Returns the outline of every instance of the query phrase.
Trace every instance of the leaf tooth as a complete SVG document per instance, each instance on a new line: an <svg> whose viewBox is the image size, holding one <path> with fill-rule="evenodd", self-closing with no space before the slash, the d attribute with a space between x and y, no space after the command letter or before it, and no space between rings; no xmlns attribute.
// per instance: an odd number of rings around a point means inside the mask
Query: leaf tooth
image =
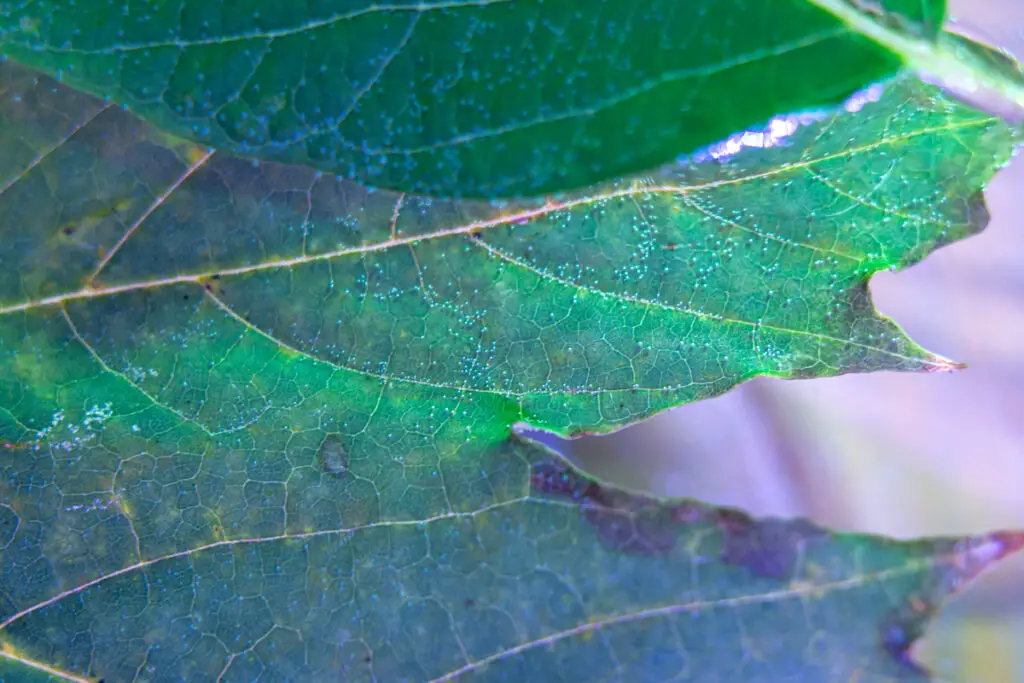
<svg viewBox="0 0 1024 683"><path fill-rule="evenodd" d="M942 373L960 371L968 368L968 364L955 361L933 354L926 362L924 368L924 372L933 373Z"/></svg>

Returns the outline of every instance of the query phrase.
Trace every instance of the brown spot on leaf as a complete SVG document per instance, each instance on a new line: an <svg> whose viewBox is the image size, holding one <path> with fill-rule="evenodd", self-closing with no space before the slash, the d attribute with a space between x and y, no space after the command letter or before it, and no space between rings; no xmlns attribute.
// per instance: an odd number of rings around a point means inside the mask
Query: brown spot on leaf
<svg viewBox="0 0 1024 683"><path fill-rule="evenodd" d="M535 464L531 472L531 488L538 493L568 497L574 500L581 500L589 493L594 494L600 487L594 482L588 481L571 470L564 464L549 459Z"/></svg>
<svg viewBox="0 0 1024 683"><path fill-rule="evenodd" d="M991 220L991 215L985 198L984 191L979 190L967 198L966 203L966 212L968 221L973 233L979 233L985 229L989 224ZM951 240L947 239L943 246Z"/></svg>
<svg viewBox="0 0 1024 683"><path fill-rule="evenodd" d="M824 537L826 533L805 520L766 519L755 521L749 516L736 510L719 510L714 513L723 534L722 560L727 563L747 568L756 575L767 578L784 579L792 576L799 555L798 550L801 544L817 537Z"/></svg>
<svg viewBox="0 0 1024 683"><path fill-rule="evenodd" d="M695 518L690 510L676 515L677 508L692 505L668 506L648 497L605 486L586 478L563 462L552 459L536 463L531 474L532 489L537 492L567 498L580 503L582 516L595 528L602 543L618 551L648 555L664 555L675 546L679 524ZM697 504L692 504L693 509L702 508Z"/></svg>
<svg viewBox="0 0 1024 683"><path fill-rule="evenodd" d="M756 575L768 578L785 579L793 575L801 544L828 536L826 532L803 520L766 519L756 521L741 511L715 508L695 501L682 501L672 504L598 483L577 472L565 462L553 458L534 464L531 476L532 489L537 493L567 498L580 504L581 515L597 530L602 542L618 551L651 555L664 555L674 548L681 528L703 523L715 524L722 535L722 562L747 568Z"/></svg>
<svg viewBox="0 0 1024 683"><path fill-rule="evenodd" d="M919 596L913 596L908 602L885 617L879 626L879 644L884 652L910 673L928 677L928 672L912 657L912 646L923 634L925 628L935 611L931 604Z"/></svg>
<svg viewBox="0 0 1024 683"><path fill-rule="evenodd" d="M349 467L349 457L346 451L339 435L335 433L331 433L326 436L318 449L317 456L323 465L324 471L337 477L343 477L348 473Z"/></svg>
<svg viewBox="0 0 1024 683"><path fill-rule="evenodd" d="M617 551L646 555L663 555L672 550L676 542L677 530L652 508L630 511L610 508L599 505L584 505L584 517L599 531L602 542Z"/></svg>

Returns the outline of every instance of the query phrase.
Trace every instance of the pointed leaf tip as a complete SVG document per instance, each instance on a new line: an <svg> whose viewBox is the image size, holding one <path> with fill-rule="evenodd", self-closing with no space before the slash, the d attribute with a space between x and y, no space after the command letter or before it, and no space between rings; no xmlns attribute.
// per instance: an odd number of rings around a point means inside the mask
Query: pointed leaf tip
<svg viewBox="0 0 1024 683"><path fill-rule="evenodd" d="M935 356L928 360L923 371L930 373L945 373L954 372L967 369L969 367L967 363L954 361L939 356Z"/></svg>
<svg viewBox="0 0 1024 683"><path fill-rule="evenodd" d="M959 591L967 584L1001 561L1024 548L1024 531L1000 531L984 535L966 538L957 545L948 565L951 570L946 576L946 587L951 594Z"/></svg>

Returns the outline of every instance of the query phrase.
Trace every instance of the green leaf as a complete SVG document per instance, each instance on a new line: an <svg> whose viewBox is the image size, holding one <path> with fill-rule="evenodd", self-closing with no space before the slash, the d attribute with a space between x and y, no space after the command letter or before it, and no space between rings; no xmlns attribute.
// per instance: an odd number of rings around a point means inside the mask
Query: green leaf
<svg viewBox="0 0 1024 683"><path fill-rule="evenodd" d="M1019 63L1012 57L992 47L949 32L941 32L936 39L920 40L915 34L914 26L929 24L912 10L918 0L888 0L883 11L875 0L810 0L864 35L900 54L911 67L976 105L1011 120L1020 120L1024 115L1024 76Z"/></svg>
<svg viewBox="0 0 1024 683"><path fill-rule="evenodd" d="M598 5L582 0L469 0L458 2L320 2L301 5L265 0L234 2L230 12L220 3L203 0L140 3L79 0L73 3L38 0L0 4L0 51L85 90L120 103L172 133L214 147L263 159L303 163L374 186L447 196L535 195L580 186L651 168L783 112L839 103L859 88L895 73L903 54L860 34L875 28L885 40L902 40L900 51L931 44L944 18L944 0L887 0L865 15L842 0L843 16L820 0L762 0L753 8L744 0L611 0Z"/></svg>
<svg viewBox="0 0 1024 683"><path fill-rule="evenodd" d="M609 430L668 407L718 394L755 375L801 377L873 370L944 370L952 365L920 348L871 306L866 280L879 269L905 266L986 223L981 189L1011 153L1009 127L909 79L892 85L875 104L801 127L784 148L747 150L728 161L683 165L543 203L443 201L367 189L300 167L240 160L167 137L121 110L6 64L0 66L0 658L6 667L46 666L83 679L221 680L672 680L927 680L907 659L907 648L948 593L1023 542L1014 534L908 543L825 532L806 523L750 519L738 512L629 494L578 475L547 449L511 434L519 421L565 434Z"/></svg>

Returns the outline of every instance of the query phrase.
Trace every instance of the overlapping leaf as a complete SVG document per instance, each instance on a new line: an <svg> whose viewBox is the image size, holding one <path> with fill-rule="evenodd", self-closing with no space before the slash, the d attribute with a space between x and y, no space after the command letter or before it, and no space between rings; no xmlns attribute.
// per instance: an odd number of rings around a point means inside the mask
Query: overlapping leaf
<svg viewBox="0 0 1024 683"><path fill-rule="evenodd" d="M909 543L831 534L799 522L753 521L735 512L626 494L580 477L543 448L510 435L518 421L566 433L613 428L673 405L713 395L757 374L797 377L872 370L943 370L951 364L919 348L871 306L865 283L876 270L903 266L984 226L982 187L1011 152L1008 127L908 79L890 88L878 103L802 128L784 149L748 150L726 163L683 166L544 203L451 202L370 190L304 168L239 160L166 137L116 108L6 65L0 71L0 441L0 655L5 665L108 680L598 680L904 680L925 677L905 659L906 648L945 594L1021 543L1016 535Z"/></svg>
<svg viewBox="0 0 1024 683"><path fill-rule="evenodd" d="M867 12L843 0L836 0L854 19L821 0L608 0L469 0L377 3L368 1L293 3L265 0L226 3L195 0L168 2L34 0L0 3L0 51L87 90L122 103L173 133L210 145L267 159L305 163L376 186L448 196L536 195L648 169L785 111L839 103L856 89L895 73L907 48L885 44L896 37L914 46L930 44L942 24L944 0L894 0L866 3ZM864 36L865 29L884 29L881 43Z"/></svg>

